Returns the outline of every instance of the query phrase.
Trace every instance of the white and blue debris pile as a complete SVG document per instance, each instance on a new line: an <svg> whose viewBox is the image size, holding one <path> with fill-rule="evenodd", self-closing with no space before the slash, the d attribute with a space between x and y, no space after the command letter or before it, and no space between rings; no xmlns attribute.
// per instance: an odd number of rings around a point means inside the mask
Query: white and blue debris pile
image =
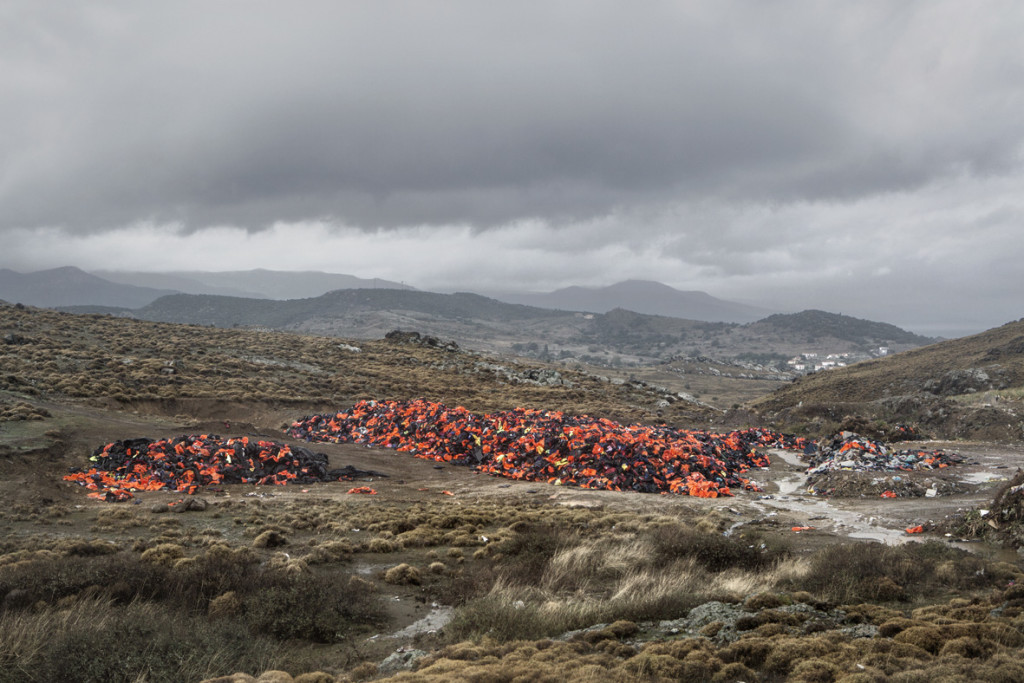
<svg viewBox="0 0 1024 683"><path fill-rule="evenodd" d="M841 470L885 472L940 469L964 463L965 458L959 454L940 450L932 450L908 449L896 450L883 442L867 438L852 432L840 432L829 439L819 441L815 450L808 454L809 466L807 472L809 476Z"/></svg>
<svg viewBox="0 0 1024 683"><path fill-rule="evenodd" d="M804 459L808 463L806 489L810 494L833 496L879 496L883 498L930 497L961 492L964 487L946 473L947 469L967 461L962 455L941 450L897 449L885 442L868 438L853 432L843 431L828 439L821 440L812 448L806 449Z"/></svg>

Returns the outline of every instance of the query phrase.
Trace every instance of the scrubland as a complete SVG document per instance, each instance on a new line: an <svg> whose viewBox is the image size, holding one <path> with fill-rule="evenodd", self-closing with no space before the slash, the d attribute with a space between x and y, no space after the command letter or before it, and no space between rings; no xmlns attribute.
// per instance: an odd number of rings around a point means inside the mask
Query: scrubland
<svg viewBox="0 0 1024 683"><path fill-rule="evenodd" d="M317 484L306 488L229 486L198 492L205 505L179 505L180 494L149 492L126 504L94 502L59 477L106 440L220 428L283 438L281 424L308 411L344 407L361 398L429 398L480 410L525 406L691 426L722 416L684 402L669 402L653 386L612 382L562 371L556 382L526 365L423 346L169 325L5 307L0 310L0 332L10 337L0 355L0 681L428 681L620 681L699 680L714 681L1023 680L1024 672L1024 572L1013 555L997 560L934 540L891 546L792 531L780 522L737 526L729 502L591 492L583 500L558 496L549 485L502 481L376 449L324 446L335 465L371 466L390 475L364 482L376 495L348 494L351 483Z"/></svg>

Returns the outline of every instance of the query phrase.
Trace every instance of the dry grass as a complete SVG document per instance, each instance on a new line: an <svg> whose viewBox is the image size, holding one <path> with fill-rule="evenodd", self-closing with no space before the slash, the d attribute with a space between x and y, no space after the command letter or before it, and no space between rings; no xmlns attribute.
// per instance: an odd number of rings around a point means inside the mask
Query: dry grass
<svg viewBox="0 0 1024 683"><path fill-rule="evenodd" d="M311 497L299 501L222 499L201 515L154 515L140 507L78 508L58 503L13 503L0 512L5 532L0 547L0 680L55 680L57 671L72 671L81 680L191 680L245 670L325 671L341 680L373 677L386 652L369 649L367 636L392 630L383 607L395 595L456 606L455 618L442 634L422 642L435 652L402 680L722 680L1024 679L1024 576L1016 565L1001 565L929 544L896 549L835 546L799 555L767 536L724 537L727 520L714 513L698 517L679 508L649 514L623 508L575 509L513 498L481 500L462 495L442 502L374 501L374 505ZM193 419L226 400L246 406L336 407L357 398L429 398L480 410L528 406L650 422L657 414L657 394L637 384L612 385L566 371L567 385L548 387L511 383L505 375L476 366L479 356L377 342L360 342L360 355L338 348L338 339L166 325L5 307L0 325L30 340L0 356L0 388L23 394L23 415L48 400L78 398ZM714 599L743 611L743 629L708 624L701 637L667 637L663 643L647 643L644 629ZM800 605L825 611L841 605L844 617L815 624L798 618ZM880 629L878 637L857 639L839 628L851 625ZM556 643L545 639L598 624L611 624ZM4 429L49 429L48 422L18 420ZM664 417L693 425L680 401ZM55 533L44 533L47 522L74 524Z"/></svg>
<svg viewBox="0 0 1024 683"><path fill-rule="evenodd" d="M383 341L359 340L360 353L352 353L339 338L147 322L99 315L74 315L42 309L1 307L0 333L16 333L30 342L8 347L0 360L0 389L31 395L113 401L128 406L158 405L167 414L192 414L202 419L214 400L332 408L367 399L425 397L482 412L525 406L631 421L703 422L713 412L673 397L670 406L658 405L666 399L666 393L639 382L615 384L578 371L562 368L563 384L552 386L514 380L536 367L507 359L500 366L481 361L480 355ZM17 414L37 414L17 407Z"/></svg>
<svg viewBox="0 0 1024 683"><path fill-rule="evenodd" d="M13 597L1 614L7 660L41 673L96 643L77 631L84 609L101 616L99 634L108 639L143 617L167 635L158 647L138 650L132 657L159 667L172 650L170 638L192 653L194 670L220 674L263 667L299 672L320 670L346 681L374 674L375 661L361 667L352 645L385 627L379 601L401 590L459 608L442 636L450 643L398 680L482 679L649 680L654 677L700 680L833 680L864 671L876 677L958 676L966 659L988 677L1013 673L1024 642L1024 591L1015 587L984 598L985 592L1024 578L1016 565L986 563L963 553L926 544L899 549L831 547L809 555L795 555L765 539L722 537L723 518L629 512L462 498L450 501L367 507L346 501L324 501L312 512L307 501L232 501L219 519L225 530L235 528L233 516L243 515L247 529L215 537L201 533L211 519L177 516L179 524L157 527L175 539L143 538L149 530L134 523L134 513L103 513L103 522L140 537L136 552L108 552L118 544L92 539L40 539L0 556L0 593ZM710 624L696 637L646 643L642 625L685 616L694 605L720 600L744 611L732 641L719 639L723 624ZM840 623L813 625L787 606L829 604L848 599L844 624L875 625L880 636L865 642L839 632ZM360 577L350 573L351 564L381 562L368 540L391 543L392 568ZM401 539L470 537L489 539L476 547L403 543ZM253 548L251 539L269 530L289 536L288 548ZM885 602L875 586L885 579L901 582L907 602ZM122 674L102 657L82 680ZM41 649L41 631L73 634L58 638L54 655ZM610 626L588 630L561 644L543 639L599 624ZM261 643L260 658L243 663L253 643ZM952 589L963 597L929 605ZM852 571L865 581L855 585L841 581ZM203 670L216 654L221 662Z"/></svg>
<svg viewBox="0 0 1024 683"><path fill-rule="evenodd" d="M0 660L6 664L0 672L2 681L77 681L198 680L226 668L270 668L280 657L280 648L272 642L239 634L233 625L218 626L203 619L178 615L152 603L134 603L120 607L102 598L78 600L65 608L0 612Z"/></svg>
<svg viewBox="0 0 1024 683"><path fill-rule="evenodd" d="M493 588L461 609L447 631L455 639L488 637L503 640L549 636L597 623L624 619L635 621L669 619L683 616L694 606L713 599L737 601L747 594L772 588L793 570L781 554L752 553L746 540L729 540L715 533L695 532L666 517L642 524L638 534L623 534L617 528L585 538L566 526L526 524L493 546Z"/></svg>

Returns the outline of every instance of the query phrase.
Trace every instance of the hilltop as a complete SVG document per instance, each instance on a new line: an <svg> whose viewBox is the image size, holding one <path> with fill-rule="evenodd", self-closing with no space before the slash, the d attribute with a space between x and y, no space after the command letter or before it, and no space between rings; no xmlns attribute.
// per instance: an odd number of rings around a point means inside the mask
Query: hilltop
<svg viewBox="0 0 1024 683"><path fill-rule="evenodd" d="M775 314L745 326L745 331L752 335L769 339L786 340L795 345L814 345L822 338L829 338L838 342L846 342L862 349L882 345L918 346L929 344L937 340L912 333L893 325L817 310L806 310L795 314Z"/></svg>
<svg viewBox="0 0 1024 683"><path fill-rule="evenodd" d="M93 272L98 276L113 282L138 286L155 286L188 294L206 294L283 300L314 297L337 289L414 289L406 285L380 278L360 278L353 275L315 271L279 271L262 269L239 271L174 271L159 273L102 270Z"/></svg>
<svg viewBox="0 0 1024 683"><path fill-rule="evenodd" d="M504 301L546 308L601 313L606 313L614 309L624 309L643 314L713 322L745 323L754 321L765 316L769 312L760 308L714 297L704 291L682 291L658 282L643 280L629 280L602 287L572 286L545 293L522 293L500 292L492 293L491 297Z"/></svg>

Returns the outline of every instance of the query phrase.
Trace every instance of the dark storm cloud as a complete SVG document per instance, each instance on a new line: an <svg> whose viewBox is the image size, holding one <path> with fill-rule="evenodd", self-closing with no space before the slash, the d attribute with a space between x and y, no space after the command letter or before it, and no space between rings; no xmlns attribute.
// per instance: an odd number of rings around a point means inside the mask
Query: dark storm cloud
<svg viewBox="0 0 1024 683"><path fill-rule="evenodd" d="M86 2L55 4L14 0L0 4L0 267L26 270L72 264L87 268L224 269L251 267L342 272L409 282L425 289L545 289L644 278L791 311L813 307L926 328L953 321L982 327L1021 317L1015 293L1022 290L1024 188L1024 5L1006 0L979 4L948 0L889 3L749 2L458 1L406 2Z"/></svg>
<svg viewBox="0 0 1024 683"><path fill-rule="evenodd" d="M1008 17L998 13L973 35L956 24L966 10L928 2L826 9L815 3L651 3L640 9L624 3L439 3L80 3L60 9L19 2L4 10L2 99L4 171L0 185L3 225L91 230L145 220L180 223L191 229L217 224L259 228L277 221L329 218L359 226L463 223L481 227L534 216L557 222L584 219L621 207L707 195L748 200L846 198L916 186L958 167L977 173L998 172L1012 163L1020 137L1020 60L1011 40L1002 48L983 45Z"/></svg>

